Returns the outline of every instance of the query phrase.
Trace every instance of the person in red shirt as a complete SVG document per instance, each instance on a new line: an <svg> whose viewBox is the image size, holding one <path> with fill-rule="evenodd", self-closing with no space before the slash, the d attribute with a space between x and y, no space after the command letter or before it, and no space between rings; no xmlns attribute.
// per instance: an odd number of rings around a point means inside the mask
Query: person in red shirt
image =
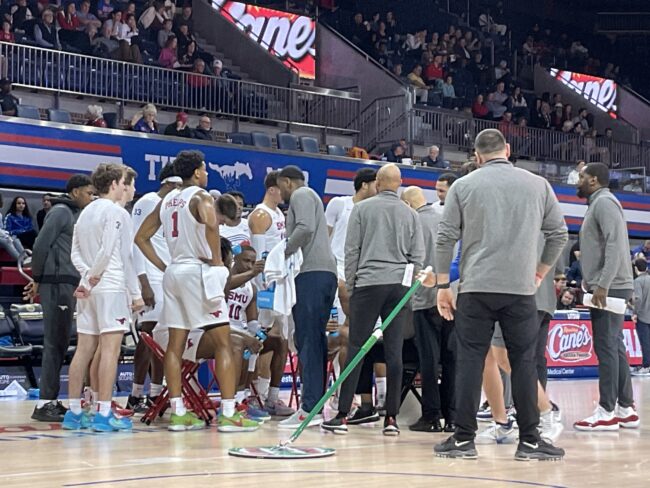
<svg viewBox="0 0 650 488"><path fill-rule="evenodd" d="M11 31L12 26L10 22L6 20L4 20L2 26L2 30L0 33L0 41L5 42L14 43L15 41L14 35Z"/></svg>
<svg viewBox="0 0 650 488"><path fill-rule="evenodd" d="M442 66L442 56L435 56L432 64L427 65L424 71L424 76L428 84L432 84L436 80L440 80L444 79L444 70Z"/></svg>
<svg viewBox="0 0 650 488"><path fill-rule="evenodd" d="M71 2L65 7L65 11L59 11L57 15L57 21L59 26L62 30L75 31L79 28L80 23L77 17L76 12L76 8L75 3Z"/></svg>
<svg viewBox="0 0 650 488"><path fill-rule="evenodd" d="M107 125L103 116L103 110L101 106L97 105L89 105L87 109L87 114L88 120L85 125L95 127L106 128Z"/></svg>
<svg viewBox="0 0 650 488"><path fill-rule="evenodd" d="M472 113L475 117L480 118L484 118L488 116L489 110L484 102L484 97L482 94L478 94L472 106Z"/></svg>

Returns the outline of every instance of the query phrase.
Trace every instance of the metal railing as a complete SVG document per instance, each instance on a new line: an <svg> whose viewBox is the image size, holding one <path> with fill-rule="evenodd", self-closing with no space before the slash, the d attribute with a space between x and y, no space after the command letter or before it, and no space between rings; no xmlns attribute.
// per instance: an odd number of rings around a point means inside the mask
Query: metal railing
<svg viewBox="0 0 650 488"><path fill-rule="evenodd" d="M409 109L407 105L407 98L404 94L395 96L383 97L376 100L362 111L360 118L361 128L359 144L367 150L370 151L376 147L388 143L392 143L402 138L408 138L409 120Z"/></svg>
<svg viewBox="0 0 650 488"><path fill-rule="evenodd" d="M164 107L194 111L203 111L237 118L242 117L270 122L292 124L354 134L359 132L360 97L356 93L322 90L311 88L291 88L265 85L252 82L111 60L22 45L0 42L0 58L5 66L6 75L15 85L54 92L97 97L141 104L152 103Z"/></svg>

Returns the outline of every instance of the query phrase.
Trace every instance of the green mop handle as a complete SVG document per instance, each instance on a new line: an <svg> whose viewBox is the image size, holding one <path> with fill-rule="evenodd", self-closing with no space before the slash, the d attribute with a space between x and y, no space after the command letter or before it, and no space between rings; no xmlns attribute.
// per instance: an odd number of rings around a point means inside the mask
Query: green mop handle
<svg viewBox="0 0 650 488"><path fill-rule="evenodd" d="M309 423L322 408L328 399L342 383L381 337L383 332L390 324L415 292L422 284L421 279L417 279L401 300L384 321L371 335L363 345L361 349L343 371L335 382L331 386L285 444L289 444L295 441L301 434Z"/></svg>

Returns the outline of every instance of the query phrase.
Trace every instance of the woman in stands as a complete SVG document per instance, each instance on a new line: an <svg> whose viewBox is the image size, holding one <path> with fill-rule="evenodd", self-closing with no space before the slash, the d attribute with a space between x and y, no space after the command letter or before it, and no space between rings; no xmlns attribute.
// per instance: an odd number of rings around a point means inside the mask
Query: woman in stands
<svg viewBox="0 0 650 488"><path fill-rule="evenodd" d="M473 115L477 118L484 118L488 116L489 110L485 103L483 94L478 94L472 106L472 111Z"/></svg>
<svg viewBox="0 0 650 488"><path fill-rule="evenodd" d="M4 222L6 231L11 235L18 238L25 248L32 249L37 233L34 227L30 212L25 198L19 196L14 198Z"/></svg>
<svg viewBox="0 0 650 488"><path fill-rule="evenodd" d="M103 116L103 108L99 105L89 105L87 109L87 116L88 120L85 125L90 126L104 128L108 127Z"/></svg>
<svg viewBox="0 0 650 488"><path fill-rule="evenodd" d="M12 235L4 229L2 215L0 212L0 248L4 249L11 257L12 259L17 261L24 252L24 248L22 244L19 239ZM2 195L0 195L0 210L3 206L3 202Z"/></svg>
<svg viewBox="0 0 650 488"><path fill-rule="evenodd" d="M148 104L143 107L141 114L138 112L134 118L135 122L133 125L133 131L155 134L159 134L158 125L156 121L157 109L153 104Z"/></svg>
<svg viewBox="0 0 650 488"><path fill-rule="evenodd" d="M159 57L159 64L163 67L171 69L179 67L180 65L178 62L177 50L178 42L176 36L170 36L167 41L164 48L161 51Z"/></svg>
<svg viewBox="0 0 650 488"><path fill-rule="evenodd" d="M13 35L11 22L5 19L2 24L2 30L0 33L0 41L4 42L13 43L15 42L14 33Z"/></svg>

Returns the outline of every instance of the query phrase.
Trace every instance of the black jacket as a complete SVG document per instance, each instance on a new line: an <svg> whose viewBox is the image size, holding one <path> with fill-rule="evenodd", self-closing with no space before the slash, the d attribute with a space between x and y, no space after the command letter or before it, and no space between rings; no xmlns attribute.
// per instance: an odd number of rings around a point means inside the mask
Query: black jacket
<svg viewBox="0 0 650 488"><path fill-rule="evenodd" d="M32 259L32 272L34 280L38 283L78 285L81 277L71 261L71 250L74 227L81 209L67 196L56 199L52 199L52 208L47 214L42 227L34 243Z"/></svg>
<svg viewBox="0 0 650 488"><path fill-rule="evenodd" d="M199 127L198 127L194 129L194 138L202 140L213 141L215 140L213 131L206 131L206 130Z"/></svg>
<svg viewBox="0 0 650 488"><path fill-rule="evenodd" d="M165 132L164 130L164 135L171 136L189 138L194 138L194 132L188 125L183 129L179 131L177 127L175 122L166 127Z"/></svg>

